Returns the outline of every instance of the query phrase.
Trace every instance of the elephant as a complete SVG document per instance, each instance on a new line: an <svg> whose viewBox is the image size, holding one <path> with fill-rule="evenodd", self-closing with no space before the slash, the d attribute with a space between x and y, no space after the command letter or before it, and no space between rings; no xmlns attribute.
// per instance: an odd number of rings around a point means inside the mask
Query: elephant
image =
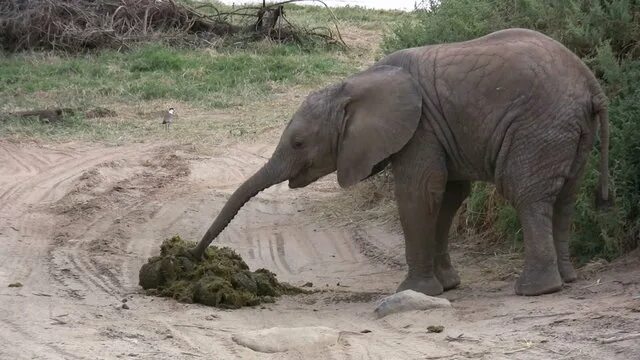
<svg viewBox="0 0 640 360"><path fill-rule="evenodd" d="M431 45L400 50L383 57L368 68L339 82L310 93L290 119L270 159L232 194L202 239L191 251L198 259L248 200L272 185L287 181L290 188L302 188L335 171L340 188L350 187L390 165L394 181L394 191L405 242L408 272L396 291L409 289L429 295L437 295L460 285L460 277L452 265L448 247L448 236L453 217L470 192L472 181L493 182L498 193L515 208L522 227L524 239L524 266L515 286L515 294L531 296L559 291L564 284L576 280L576 272L571 262L568 244L576 193L599 127L600 133L599 181L595 202L606 207L610 202L608 156L609 141L607 99L593 73L577 56L558 42L536 31L516 28L498 31L469 41Z"/></svg>

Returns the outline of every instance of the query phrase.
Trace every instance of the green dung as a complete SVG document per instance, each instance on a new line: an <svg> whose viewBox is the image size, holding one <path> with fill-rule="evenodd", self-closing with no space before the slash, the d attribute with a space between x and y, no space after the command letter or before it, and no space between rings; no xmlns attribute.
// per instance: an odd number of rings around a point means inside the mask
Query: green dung
<svg viewBox="0 0 640 360"><path fill-rule="evenodd" d="M148 262L141 267L139 274L139 284L151 295L173 298L181 302L192 303L200 303L205 305L223 308L239 308L245 306L254 306L261 303L274 302L277 297L287 294L296 294L309 292L288 284L278 282L274 273L263 268L252 272L240 256L231 249L226 247L220 248L213 246L209 247L201 260L196 260L188 251L197 245L192 242L184 241L179 236L175 236L162 242L160 255L149 258Z"/></svg>

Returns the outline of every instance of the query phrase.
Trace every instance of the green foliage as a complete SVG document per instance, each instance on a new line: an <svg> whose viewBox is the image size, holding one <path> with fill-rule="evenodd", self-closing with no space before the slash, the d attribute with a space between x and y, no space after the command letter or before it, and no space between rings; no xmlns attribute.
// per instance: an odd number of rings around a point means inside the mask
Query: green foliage
<svg viewBox="0 0 640 360"><path fill-rule="evenodd" d="M472 191L466 203L465 215L467 224L476 229L485 229L487 225L487 220L491 219L491 216L488 212L493 208L485 206L491 201L491 187L486 183L475 183L473 186Z"/></svg>
<svg viewBox="0 0 640 360"><path fill-rule="evenodd" d="M610 99L610 161L617 208L608 212L599 212L594 209L593 193L598 180L597 164L598 148L594 149L576 205L575 228L571 248L578 261L584 262L596 257L611 259L637 246L640 229L640 98L640 0L442 0L433 2L424 10L417 11L415 17L400 21L384 39L383 48L387 53L401 48L472 39L503 28L520 27L538 30L561 42L583 59L600 79ZM490 231L493 239L518 244L521 235L515 211L493 195L495 191L488 185L476 185L468 201L465 213L466 223L476 231L484 233Z"/></svg>
<svg viewBox="0 0 640 360"><path fill-rule="evenodd" d="M464 215L465 224L476 232L482 234L489 234L488 240L498 242L509 244L513 250L517 250L522 249L523 243L523 237L516 211L501 198L497 194L494 187L490 184L478 182L473 185L472 191L466 203L464 211Z"/></svg>
<svg viewBox="0 0 640 360"><path fill-rule="evenodd" d="M404 48L425 45L466 40L487 34L495 27L495 23L499 21L490 1L463 0L445 1L438 3L433 1L430 10L420 10L418 17L405 19L397 24L390 35L386 36L382 45L384 51L390 52Z"/></svg>
<svg viewBox="0 0 640 360"><path fill-rule="evenodd" d="M48 54L37 56L22 54L0 58L0 76L5 84L0 89L0 98L9 99L2 107L25 106L38 99L33 95L51 94L67 106L91 104L94 99L108 97L115 101L132 103L140 100L175 99L207 107L225 107L265 97L276 87L291 84L306 84L325 76L342 75L348 73L351 67L328 52L320 51L305 51L293 46L271 46L252 50L230 50L222 53L205 50L183 51L178 49L154 45L133 50L125 54L109 51L77 57L62 57Z"/></svg>
<svg viewBox="0 0 640 360"><path fill-rule="evenodd" d="M511 249L523 249L523 236L516 210L511 206L507 204L503 204L498 209L495 226L496 232L504 237L504 241L511 245Z"/></svg>

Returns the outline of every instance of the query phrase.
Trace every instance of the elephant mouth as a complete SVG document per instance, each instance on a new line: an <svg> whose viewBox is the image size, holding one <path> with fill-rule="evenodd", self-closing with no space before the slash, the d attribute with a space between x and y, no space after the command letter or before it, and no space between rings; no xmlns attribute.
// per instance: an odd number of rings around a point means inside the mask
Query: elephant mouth
<svg viewBox="0 0 640 360"><path fill-rule="evenodd" d="M294 176L290 178L288 184L290 189L300 188L304 187L319 179L319 176L314 176L309 172L310 166L306 166L299 172Z"/></svg>
<svg viewBox="0 0 640 360"><path fill-rule="evenodd" d="M298 175L290 179L289 180L288 184L291 189L301 188L306 186L317 180L320 177L315 177L302 176Z"/></svg>

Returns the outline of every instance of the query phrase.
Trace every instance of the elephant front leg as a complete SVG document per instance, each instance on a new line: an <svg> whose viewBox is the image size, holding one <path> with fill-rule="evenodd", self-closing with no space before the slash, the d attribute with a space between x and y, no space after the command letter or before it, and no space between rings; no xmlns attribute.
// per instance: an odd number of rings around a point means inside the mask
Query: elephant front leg
<svg viewBox="0 0 640 360"><path fill-rule="evenodd" d="M471 186L469 181L457 181L447 183L439 213L436 228L436 249L434 265L435 274L445 290L453 289L460 284L460 279L458 274L452 265L448 249L449 233L454 216L464 200L469 195Z"/></svg>
<svg viewBox="0 0 640 360"><path fill-rule="evenodd" d="M436 251L436 225L447 175L441 172L426 174L417 179L413 179L400 171L394 170L394 176L396 180L396 198L405 239L407 265L409 269L406 279L401 283L397 291L409 289L429 295L437 295L443 292L443 286L436 276L434 258Z"/></svg>

